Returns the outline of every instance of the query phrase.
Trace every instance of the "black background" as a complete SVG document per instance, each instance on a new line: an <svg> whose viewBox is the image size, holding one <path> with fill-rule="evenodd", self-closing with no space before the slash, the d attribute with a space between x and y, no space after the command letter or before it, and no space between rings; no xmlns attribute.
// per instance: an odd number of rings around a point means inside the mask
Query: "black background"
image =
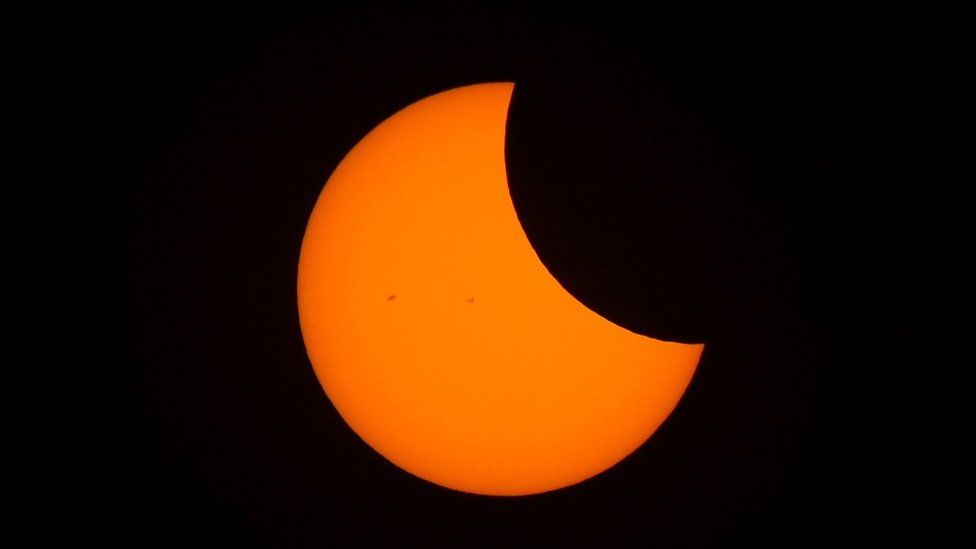
<svg viewBox="0 0 976 549"><path fill-rule="evenodd" d="M185 8L64 10L48 5L31 14L19 62L31 179L9 204L13 235L30 257L16 266L31 281L13 296L15 307L42 304L13 335L26 347L28 383L17 425L31 436L22 503L32 536L151 546L460 545L651 546L873 546L934 536L950 519L938 501L936 388L958 341L936 331L938 292L951 282L939 267L954 206L933 177L921 177L913 127L924 110L918 95L927 62L914 43L913 16L864 9L716 8L698 4L646 13L601 10L326 9L313 12ZM660 338L707 343L698 373L678 408L650 441L616 467L577 486L525 498L487 498L448 491L403 473L350 432L320 389L303 349L295 304L296 264L305 222L325 180L345 153L378 122L415 100L462 84L515 81L506 148L511 195L530 240L551 272L586 305L623 326Z"/></svg>

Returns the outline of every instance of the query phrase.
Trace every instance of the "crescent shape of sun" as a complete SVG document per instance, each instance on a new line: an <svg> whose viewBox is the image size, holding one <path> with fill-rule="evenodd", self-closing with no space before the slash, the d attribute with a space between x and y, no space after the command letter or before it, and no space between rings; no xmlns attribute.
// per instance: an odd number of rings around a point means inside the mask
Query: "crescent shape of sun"
<svg viewBox="0 0 976 549"><path fill-rule="evenodd" d="M673 410L693 376L704 345L667 342L634 333L603 318L570 295L542 264L522 228L509 193L504 152L507 114L514 83L491 83L459 87L418 101L390 117L365 136L338 165L315 204L302 242L298 270L298 311L303 338L317 378L341 416L366 443L401 469L441 486L469 493L512 496L545 492L578 483L613 466L645 442Z"/></svg>

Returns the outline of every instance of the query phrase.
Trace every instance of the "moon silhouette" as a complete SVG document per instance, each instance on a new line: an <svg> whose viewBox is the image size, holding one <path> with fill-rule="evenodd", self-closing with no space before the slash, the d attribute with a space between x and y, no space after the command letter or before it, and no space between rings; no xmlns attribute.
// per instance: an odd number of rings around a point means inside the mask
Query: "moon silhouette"
<svg viewBox="0 0 976 549"><path fill-rule="evenodd" d="M673 410L693 376L704 345L667 342L634 333L603 318L570 295L539 260L519 222L508 189L504 150L507 113L514 83L491 83L460 87L417 101L378 125L349 152L326 183L308 221L298 265L298 308L303 338L317 378L343 419L367 444L400 468L443 487L476 494L521 495L545 492L578 483L613 466L645 442Z"/></svg>

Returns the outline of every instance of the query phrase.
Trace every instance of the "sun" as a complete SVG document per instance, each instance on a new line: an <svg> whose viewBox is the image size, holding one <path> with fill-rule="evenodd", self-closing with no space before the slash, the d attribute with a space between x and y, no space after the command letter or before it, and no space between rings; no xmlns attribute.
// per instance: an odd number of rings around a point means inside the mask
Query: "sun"
<svg viewBox="0 0 976 549"><path fill-rule="evenodd" d="M347 155L326 183L308 222L298 265L298 303L302 334L315 372L330 400L351 428L371 447L398 466L426 480L451 489L488 495L523 495L553 490L583 481L616 464L648 439L677 405L696 368L704 345L666 342L628 331L595 313L571 296L542 264L521 227L509 194L504 153L506 117L514 84L490 83L453 89L416 102L390 117L365 136Z"/></svg>

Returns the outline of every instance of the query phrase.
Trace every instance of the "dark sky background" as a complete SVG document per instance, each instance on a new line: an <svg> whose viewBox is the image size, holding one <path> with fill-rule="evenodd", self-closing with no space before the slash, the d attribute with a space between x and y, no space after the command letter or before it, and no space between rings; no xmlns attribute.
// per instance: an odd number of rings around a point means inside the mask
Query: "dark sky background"
<svg viewBox="0 0 976 549"><path fill-rule="evenodd" d="M23 17L25 34L14 69L23 75L15 121L26 126L28 177L14 190L6 218L26 259L12 268L29 281L9 299L25 315L14 333L27 377L15 433L28 435L26 467L14 473L28 489L15 502L33 539L61 538L107 546L551 545L555 546L804 547L879 546L935 536L957 520L937 491L954 478L940 458L950 445L934 433L962 405L935 397L957 371L960 340L942 327L947 289L958 277L946 264L959 204L921 157L917 125L933 106L920 98L932 67L917 45L921 24L910 14L851 9L689 5L643 13L563 7L558 10L322 9L312 12L177 7L63 10L47 3ZM530 240L553 275L582 302L614 322L654 337L707 343L698 373L678 408L649 442L613 469L571 488L524 498L487 498L444 490L401 471L366 446L341 420L314 377L301 340L295 301L296 266L304 225L324 182L344 154L376 124L416 99L456 86L487 81L516 81L506 146L511 195Z"/></svg>

